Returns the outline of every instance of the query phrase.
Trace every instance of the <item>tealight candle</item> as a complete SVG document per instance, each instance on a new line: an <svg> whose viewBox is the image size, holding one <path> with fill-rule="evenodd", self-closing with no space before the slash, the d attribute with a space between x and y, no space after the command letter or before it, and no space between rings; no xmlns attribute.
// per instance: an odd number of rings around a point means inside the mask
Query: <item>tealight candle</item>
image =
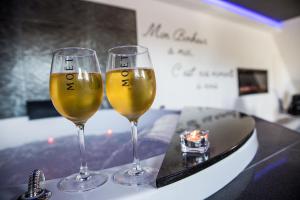
<svg viewBox="0 0 300 200"><path fill-rule="evenodd" d="M187 153L204 153L208 150L209 146L208 136L209 130L194 130L189 132L187 131L180 135L181 141L181 148L182 152Z"/></svg>
<svg viewBox="0 0 300 200"><path fill-rule="evenodd" d="M201 138L201 135L199 130L195 130L193 131L189 134L186 135L186 140L190 141L191 142L199 142Z"/></svg>

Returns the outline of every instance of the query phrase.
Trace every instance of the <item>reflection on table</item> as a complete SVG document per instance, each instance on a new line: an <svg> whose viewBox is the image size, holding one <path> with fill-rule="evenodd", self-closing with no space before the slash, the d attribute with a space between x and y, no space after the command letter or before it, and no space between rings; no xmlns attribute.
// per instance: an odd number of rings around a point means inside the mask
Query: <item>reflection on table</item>
<svg viewBox="0 0 300 200"><path fill-rule="evenodd" d="M63 177L78 171L79 161L79 154L77 136L73 131L73 127L69 127L72 129L67 130L61 129L63 137L56 133L56 137L46 137L36 140L33 133L26 136L33 142L28 142L15 146L11 143L11 147L0 148L0 172L1 173L0 186L15 185L27 182L28 174L34 169L42 169L45 175L48 180ZM120 120L118 114L113 111L109 111L103 112L99 111L90 124L87 125L87 134L86 138L87 156L89 167L93 170L108 168L132 162L132 146L129 126L122 128L122 117L119 128L118 124ZM178 112L173 111L153 110L146 115L142 121L139 136L139 155L142 160L148 158L165 153L168 141L174 131L177 122ZM51 132L51 127L54 126L58 127L68 122L64 121L61 123L52 123L57 118L46 118L48 119L30 121L26 119L28 125L34 123L34 127L40 132ZM6 135L0 137L10 137L10 133L18 127L16 125L4 130ZM109 124L113 128L102 128ZM114 112L109 114L110 118L107 118L107 112ZM14 123L14 119L10 119L10 124ZM0 121L0 127L5 125ZM23 127L25 133L27 127ZM46 123L49 127L44 127Z"/></svg>

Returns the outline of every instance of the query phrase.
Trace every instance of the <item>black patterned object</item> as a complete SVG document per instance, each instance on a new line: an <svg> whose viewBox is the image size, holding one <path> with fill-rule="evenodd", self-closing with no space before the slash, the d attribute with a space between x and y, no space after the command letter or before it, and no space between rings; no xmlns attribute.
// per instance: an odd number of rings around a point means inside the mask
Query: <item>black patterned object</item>
<svg viewBox="0 0 300 200"><path fill-rule="evenodd" d="M101 67L102 72L105 72L107 50L113 46L137 43L136 22L136 16L135 11L86 1L72 0L0 0L0 77L0 118L5 118L26 115L25 102L35 100L49 100L49 76L51 61L51 52L55 49L65 47L77 46L95 49L97 53ZM107 108L111 107L105 97L103 107Z"/></svg>
<svg viewBox="0 0 300 200"><path fill-rule="evenodd" d="M161 187L172 183L194 174L206 168L223 159L234 152L244 144L251 136L255 128L255 123L253 118L238 112L215 109L197 108L186 108L181 113L175 134L173 136L158 174L156 181L157 187ZM186 155L181 152L180 139L180 134L187 130L193 130L195 129L207 129L210 131L209 135L210 147L206 155Z"/></svg>

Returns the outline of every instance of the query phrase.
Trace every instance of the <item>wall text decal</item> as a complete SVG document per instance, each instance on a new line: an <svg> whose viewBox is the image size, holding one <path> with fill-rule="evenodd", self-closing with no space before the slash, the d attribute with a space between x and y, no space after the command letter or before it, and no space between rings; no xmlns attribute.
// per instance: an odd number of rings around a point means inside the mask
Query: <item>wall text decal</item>
<svg viewBox="0 0 300 200"><path fill-rule="evenodd" d="M151 23L146 32L144 33L143 34L144 37L153 37L158 39L167 40L172 40L178 42L183 42L196 44L203 45L207 45L208 43L206 38L200 38L198 34L198 32L188 33L188 31L182 28L177 28L173 30L175 31L169 32L165 31L162 26L162 24Z"/></svg>

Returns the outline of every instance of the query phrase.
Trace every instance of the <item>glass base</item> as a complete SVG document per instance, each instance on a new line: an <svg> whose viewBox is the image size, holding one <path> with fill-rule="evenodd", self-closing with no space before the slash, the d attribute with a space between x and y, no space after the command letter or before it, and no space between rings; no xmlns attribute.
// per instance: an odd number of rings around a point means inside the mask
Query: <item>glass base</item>
<svg viewBox="0 0 300 200"><path fill-rule="evenodd" d="M116 172L113 176L113 181L116 183L129 186L148 185L153 184L157 175L158 171L159 170L148 167L143 167L141 171L138 171L134 168L130 168L122 169Z"/></svg>
<svg viewBox="0 0 300 200"><path fill-rule="evenodd" d="M71 175L61 180L58 184L59 191L60 190L66 192L81 192L91 190L96 188L102 185L106 182L107 182L108 178L106 175L97 172L93 172L89 171L89 176L84 179L81 179L79 173Z"/></svg>

